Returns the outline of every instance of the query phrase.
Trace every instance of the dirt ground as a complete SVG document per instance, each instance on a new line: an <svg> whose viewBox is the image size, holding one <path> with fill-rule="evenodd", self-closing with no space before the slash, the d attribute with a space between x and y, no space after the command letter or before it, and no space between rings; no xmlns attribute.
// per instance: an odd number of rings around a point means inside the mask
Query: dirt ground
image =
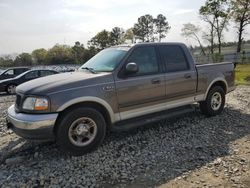
<svg viewBox="0 0 250 188"><path fill-rule="evenodd" d="M181 188L186 187L186 188L201 187L241 187L250 188L250 135L249 133L235 140L230 143L230 150L228 155L221 157L217 158L213 161L203 166L192 171L187 173L187 175L183 174L168 182L158 187L162 188L173 187ZM250 130L250 87L244 87L240 89L244 92L239 92L235 91L228 96L227 105L230 106L241 113L244 113L248 115L243 118L235 117L233 118L239 118L238 123L234 125L240 129L243 127L247 126L247 129ZM226 134L230 135L234 134L234 132L229 132Z"/></svg>

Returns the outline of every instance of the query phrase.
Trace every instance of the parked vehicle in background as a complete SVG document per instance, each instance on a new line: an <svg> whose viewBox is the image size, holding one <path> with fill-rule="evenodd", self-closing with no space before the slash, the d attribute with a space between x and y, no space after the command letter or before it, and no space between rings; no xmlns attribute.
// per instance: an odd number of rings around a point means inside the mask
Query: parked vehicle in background
<svg viewBox="0 0 250 188"><path fill-rule="evenodd" d="M17 67L13 68L10 68L6 70L3 70L0 74L0 80L8 79L9 78L13 78L23 73L24 72L29 71L27 70L31 70L29 68L25 67Z"/></svg>
<svg viewBox="0 0 250 188"><path fill-rule="evenodd" d="M23 83L37 78L46 76L54 74L56 74L59 72L52 70L29 70L13 78L7 79L0 81L0 92L6 92L9 94L14 94L15 92L16 86L17 86Z"/></svg>
<svg viewBox="0 0 250 188"><path fill-rule="evenodd" d="M124 129L170 117L190 111L190 105L196 102L200 103L201 112L209 116L219 115L224 107L226 94L235 89L234 80L234 64L229 62L203 65L196 65L187 47L181 43L141 43L130 46L111 47L100 52L79 68L79 72L64 73L34 80L17 87L16 103L8 109L7 126L17 134L27 139L46 140L55 140L62 150L73 155L81 155L92 150L102 143L108 129Z"/></svg>

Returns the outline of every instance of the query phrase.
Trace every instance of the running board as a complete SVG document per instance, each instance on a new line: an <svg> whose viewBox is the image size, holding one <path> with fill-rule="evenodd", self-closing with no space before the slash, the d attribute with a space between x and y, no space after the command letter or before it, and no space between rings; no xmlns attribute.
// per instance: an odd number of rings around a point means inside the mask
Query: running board
<svg viewBox="0 0 250 188"><path fill-rule="evenodd" d="M127 120L125 120L115 123L112 127L112 131L128 131L132 129L137 128L146 124L154 123L155 122L165 119L177 117L181 115L195 111L195 106L193 105L187 105L185 106L184 106L176 108L163 111L151 114L138 117Z"/></svg>

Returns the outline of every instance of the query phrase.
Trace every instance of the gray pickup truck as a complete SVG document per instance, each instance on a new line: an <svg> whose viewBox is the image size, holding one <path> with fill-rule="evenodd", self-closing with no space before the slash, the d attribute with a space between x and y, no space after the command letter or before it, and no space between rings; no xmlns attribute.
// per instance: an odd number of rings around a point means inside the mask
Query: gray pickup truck
<svg viewBox="0 0 250 188"><path fill-rule="evenodd" d="M140 125L178 114L186 112L191 104L199 103L201 112L209 116L213 116L221 113L224 107L226 94L235 89L234 80L234 64L229 62L213 64L196 65L187 47L181 43L143 43L130 46L121 46L111 47L101 51L87 62L75 72L59 74L37 79L20 85L16 89L16 103L8 108L7 124L16 134L28 139L45 140L55 140L62 150L72 155L81 155L95 148L102 143L107 130L111 128L116 129Z"/></svg>

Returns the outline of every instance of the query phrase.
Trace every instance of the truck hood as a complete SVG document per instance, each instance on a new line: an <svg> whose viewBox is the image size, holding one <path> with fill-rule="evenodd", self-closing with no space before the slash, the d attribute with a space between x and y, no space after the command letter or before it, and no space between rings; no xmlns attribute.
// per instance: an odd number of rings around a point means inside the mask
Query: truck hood
<svg viewBox="0 0 250 188"><path fill-rule="evenodd" d="M112 73L99 73L95 74L86 72L79 71L79 72L64 73L58 74L53 75L40 78L30 81L24 83L20 85L16 88L16 92L18 93L34 95L50 95L51 93L60 92L64 90L77 88L80 87L96 84L104 83L113 79Z"/></svg>

